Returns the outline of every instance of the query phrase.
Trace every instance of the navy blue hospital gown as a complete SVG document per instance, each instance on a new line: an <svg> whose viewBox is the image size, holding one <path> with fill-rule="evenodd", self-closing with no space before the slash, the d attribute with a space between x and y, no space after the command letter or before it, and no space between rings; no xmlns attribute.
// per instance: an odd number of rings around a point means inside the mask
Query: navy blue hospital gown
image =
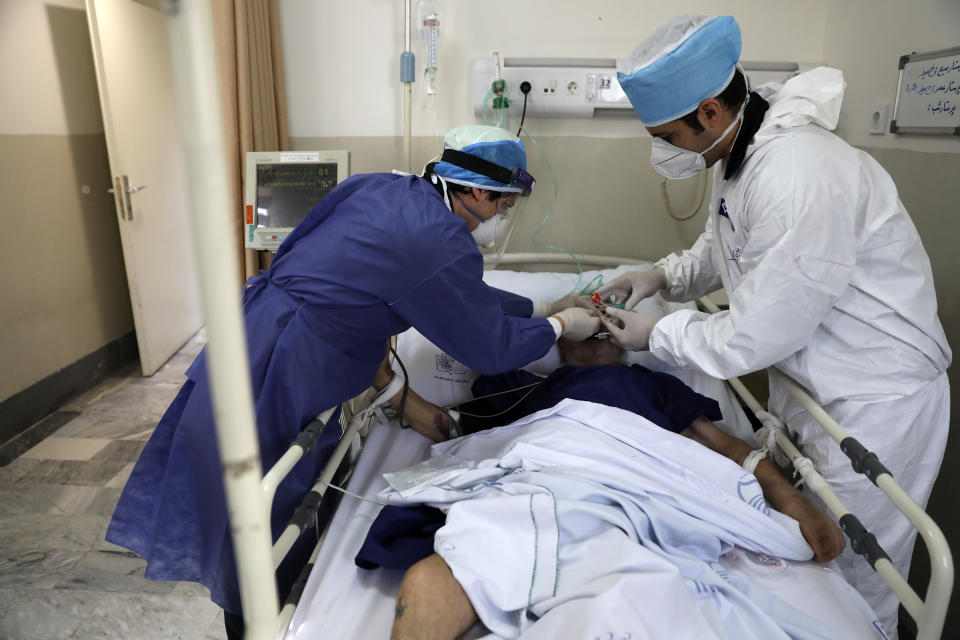
<svg viewBox="0 0 960 640"><path fill-rule="evenodd" d="M326 196L282 244L269 271L252 279L243 301L260 448L264 472L281 456L303 427L319 413L366 390L385 355L387 338L412 326L454 358L477 371L490 374L513 370L544 355L556 338L548 321L509 314L531 315L532 302L488 287L482 281L482 258L465 222L448 209L432 184L415 176L368 174L351 177ZM212 416L204 350L187 371L188 378L157 427L130 476L108 529L107 540L138 553L148 561L146 576L151 579L194 581L209 587L212 600L229 612L240 613L241 607ZM277 537L335 446L340 429L326 429L317 449L305 457L279 487L272 511L273 536ZM289 586L312 547L312 536L305 535L278 574L281 587Z"/></svg>

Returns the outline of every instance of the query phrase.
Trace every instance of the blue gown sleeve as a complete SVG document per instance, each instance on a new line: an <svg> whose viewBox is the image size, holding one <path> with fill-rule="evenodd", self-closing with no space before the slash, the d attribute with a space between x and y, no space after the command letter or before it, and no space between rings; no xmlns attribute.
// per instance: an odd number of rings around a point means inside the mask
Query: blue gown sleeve
<svg viewBox="0 0 960 640"><path fill-rule="evenodd" d="M509 316L528 318L532 316L534 306L532 300L521 295L493 287L488 287L499 299L503 313Z"/></svg>
<svg viewBox="0 0 960 640"><path fill-rule="evenodd" d="M445 352L475 371L490 375L519 368L543 356L557 339L554 329L546 319L520 318L506 315L496 292L482 281L482 259L478 251L458 256L435 271L389 305L392 310Z"/></svg>

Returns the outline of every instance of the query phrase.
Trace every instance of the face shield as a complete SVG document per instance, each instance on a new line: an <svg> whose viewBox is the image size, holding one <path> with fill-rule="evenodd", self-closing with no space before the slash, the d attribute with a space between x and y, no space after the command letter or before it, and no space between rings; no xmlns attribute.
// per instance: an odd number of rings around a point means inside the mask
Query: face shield
<svg viewBox="0 0 960 640"><path fill-rule="evenodd" d="M512 169L489 161L472 154L448 148L441 154L441 163L446 163L444 174L447 181L465 186L477 187L492 193L497 204L497 215L482 223L473 233L481 250L489 262L498 263L506 249L535 184L535 178L522 167Z"/></svg>
<svg viewBox="0 0 960 640"><path fill-rule="evenodd" d="M500 192L495 199L498 205L498 212L494 217L479 226L484 227L491 226L491 230L482 232L485 237L478 238L478 246L485 257L485 263L493 262L494 267L498 265L518 224L529 198L517 192ZM479 235L475 233L475 238ZM485 240L481 244L480 240Z"/></svg>

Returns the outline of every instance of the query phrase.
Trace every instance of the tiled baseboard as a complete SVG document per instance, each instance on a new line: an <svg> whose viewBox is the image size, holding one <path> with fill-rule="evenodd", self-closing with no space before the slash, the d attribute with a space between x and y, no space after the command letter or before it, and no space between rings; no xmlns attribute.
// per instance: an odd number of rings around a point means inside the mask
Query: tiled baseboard
<svg viewBox="0 0 960 640"><path fill-rule="evenodd" d="M91 388L111 373L136 360L138 355L135 333L131 331L79 360L10 397L0 403L0 443L8 443L55 411L71 398Z"/></svg>

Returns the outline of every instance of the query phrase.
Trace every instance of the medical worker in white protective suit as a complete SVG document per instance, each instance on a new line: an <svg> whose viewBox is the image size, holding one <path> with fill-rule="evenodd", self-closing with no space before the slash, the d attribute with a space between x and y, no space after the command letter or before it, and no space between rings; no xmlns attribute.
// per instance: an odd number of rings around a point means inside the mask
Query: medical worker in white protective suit
<svg viewBox="0 0 960 640"><path fill-rule="evenodd" d="M925 506L941 463L949 426L948 366L952 356L940 324L929 259L890 177L874 159L834 135L845 85L840 70L819 67L779 85L766 85L751 93L737 65L741 47L740 29L732 17L683 16L668 22L635 50L619 73L620 83L653 139L652 164L665 178L687 178L715 164L709 217L705 230L691 250L659 260L652 270L626 273L599 290L601 296L616 295L628 308L658 291L668 300L692 300L722 287L730 299L729 310L713 315L683 309L658 320L610 308L608 313L623 320L623 329L607 324L616 342L632 350L646 349L665 362L725 379L774 365L805 387L835 420L874 453L917 503ZM771 380L769 409L799 434L799 442L843 501L877 537L899 571L907 575L915 536L907 521L866 477L855 473L843 452L775 380ZM897 599L871 566L848 547L839 559L845 577L867 598L893 637L897 628Z"/></svg>

